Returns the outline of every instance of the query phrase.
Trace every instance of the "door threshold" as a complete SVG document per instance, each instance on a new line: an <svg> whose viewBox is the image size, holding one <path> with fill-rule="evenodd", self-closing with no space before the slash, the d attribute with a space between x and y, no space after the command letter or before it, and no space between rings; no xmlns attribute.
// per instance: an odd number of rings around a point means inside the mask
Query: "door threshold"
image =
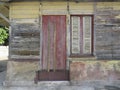
<svg viewBox="0 0 120 90"><path fill-rule="evenodd" d="M49 72L44 70L40 71L36 71L35 83L39 82L40 81L69 81L70 80L69 77L69 71L67 70L55 70L57 71L50 70Z"/></svg>
<svg viewBox="0 0 120 90"><path fill-rule="evenodd" d="M60 86L58 85L63 86L69 86L70 84L70 82L68 81L39 81L37 85L40 86Z"/></svg>

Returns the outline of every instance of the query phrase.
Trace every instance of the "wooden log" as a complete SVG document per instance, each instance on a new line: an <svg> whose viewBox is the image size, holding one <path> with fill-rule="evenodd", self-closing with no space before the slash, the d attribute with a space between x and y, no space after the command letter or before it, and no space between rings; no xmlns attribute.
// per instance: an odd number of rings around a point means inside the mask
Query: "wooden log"
<svg viewBox="0 0 120 90"><path fill-rule="evenodd" d="M11 50L11 53L14 55L26 56L31 55L39 55L39 50L37 51L25 50Z"/></svg>
<svg viewBox="0 0 120 90"><path fill-rule="evenodd" d="M29 23L22 24L20 23L18 24L12 25L12 33L10 39L11 39L10 48L11 48L10 50L11 56L10 54L10 59L12 58L16 59L20 59L20 58L24 59L28 59L28 60L32 57L30 56L34 56L31 58L33 58L40 55L39 53L40 45L40 33L38 25Z"/></svg>
<svg viewBox="0 0 120 90"><path fill-rule="evenodd" d="M39 60L40 56L36 55L31 55L25 56L21 55L23 56L17 55L12 55L10 58L10 60L35 60L35 59Z"/></svg>

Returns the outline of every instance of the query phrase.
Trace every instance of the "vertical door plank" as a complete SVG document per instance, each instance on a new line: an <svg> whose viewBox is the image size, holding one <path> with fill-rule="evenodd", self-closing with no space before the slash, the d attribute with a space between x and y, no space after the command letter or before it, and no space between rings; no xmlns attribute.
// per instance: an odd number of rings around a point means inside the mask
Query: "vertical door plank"
<svg viewBox="0 0 120 90"><path fill-rule="evenodd" d="M65 59L66 61L66 17L64 16L58 16L60 17L56 18L57 22L57 26L56 37L56 57L57 63L56 61L57 67L57 69L65 69L66 63Z"/></svg>
<svg viewBox="0 0 120 90"><path fill-rule="evenodd" d="M50 40L49 43L49 47L50 47L48 51L49 53L49 63L48 61L49 65L49 69L53 69L54 65L54 49L55 47L54 42L54 38L55 24L55 20L53 16L49 16L50 21L49 22L50 27L49 28L49 37L50 35L49 40Z"/></svg>
<svg viewBox="0 0 120 90"><path fill-rule="evenodd" d="M43 70L47 70L47 60L48 56L47 58L48 54L48 49L47 51L48 45L48 19L50 19L46 16L43 16L43 21L41 22L43 23L42 26L43 31L42 29L43 35L43 40L42 41L43 45L42 48L43 46L42 53L42 66Z"/></svg>

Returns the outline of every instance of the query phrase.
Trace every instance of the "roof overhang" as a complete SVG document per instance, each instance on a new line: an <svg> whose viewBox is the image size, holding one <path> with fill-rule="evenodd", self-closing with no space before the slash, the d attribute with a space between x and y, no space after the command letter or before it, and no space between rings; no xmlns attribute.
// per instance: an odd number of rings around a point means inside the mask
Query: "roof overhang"
<svg viewBox="0 0 120 90"><path fill-rule="evenodd" d="M1 2L0 0L0 26L9 26L9 4L4 2Z"/></svg>
<svg viewBox="0 0 120 90"><path fill-rule="evenodd" d="M21 2L26 1L65 1L78 2L119 2L120 0L0 0L0 27L1 25L4 26L9 26L9 4L7 3L12 2L20 2L23 1Z"/></svg>
<svg viewBox="0 0 120 90"><path fill-rule="evenodd" d="M10 2L14 1L12 2L16 1L14 2L21 1L73 1L77 2L75 1L80 2L119 2L120 0L0 0L0 1L5 2Z"/></svg>

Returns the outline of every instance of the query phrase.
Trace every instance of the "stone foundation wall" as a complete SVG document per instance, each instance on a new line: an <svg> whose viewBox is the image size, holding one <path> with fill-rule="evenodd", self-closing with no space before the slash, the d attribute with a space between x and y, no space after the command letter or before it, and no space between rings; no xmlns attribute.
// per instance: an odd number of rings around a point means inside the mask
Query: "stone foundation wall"
<svg viewBox="0 0 120 90"><path fill-rule="evenodd" d="M72 84L75 85L91 85L100 87L99 86L99 85L103 86L108 85L119 86L120 84L120 61L115 61L117 60L111 61L107 60L103 61L75 61L73 60L70 64L70 79Z"/></svg>
<svg viewBox="0 0 120 90"><path fill-rule="evenodd" d="M34 79L36 75L35 74L37 73L35 73L38 69L39 65L39 61L26 61L22 62L16 61L8 61L7 67L6 82L5 80L6 85L9 85L7 86L12 85L27 85L34 84Z"/></svg>

